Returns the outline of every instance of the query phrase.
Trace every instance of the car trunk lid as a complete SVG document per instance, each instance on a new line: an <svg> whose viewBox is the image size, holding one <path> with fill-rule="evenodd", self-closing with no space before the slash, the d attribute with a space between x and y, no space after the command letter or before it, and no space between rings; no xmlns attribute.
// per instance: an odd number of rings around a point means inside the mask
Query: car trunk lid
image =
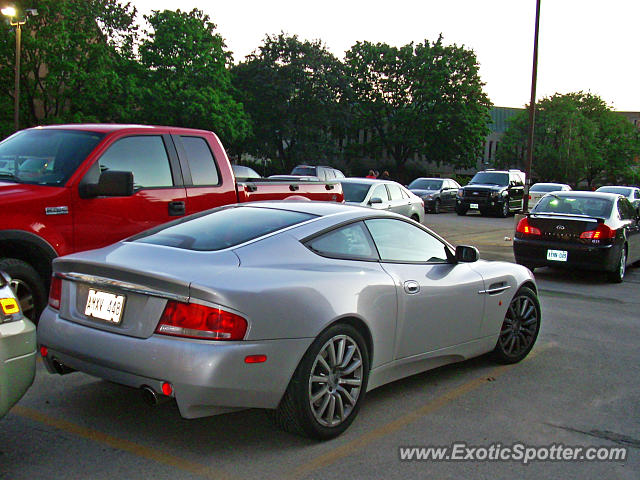
<svg viewBox="0 0 640 480"><path fill-rule="evenodd" d="M589 240L580 238L584 232L596 229L598 225L604 222L604 218L591 217L580 215L575 215L565 214L561 215L549 214L530 214L528 218L529 225L539 229L543 239L557 242L576 243L590 243Z"/></svg>

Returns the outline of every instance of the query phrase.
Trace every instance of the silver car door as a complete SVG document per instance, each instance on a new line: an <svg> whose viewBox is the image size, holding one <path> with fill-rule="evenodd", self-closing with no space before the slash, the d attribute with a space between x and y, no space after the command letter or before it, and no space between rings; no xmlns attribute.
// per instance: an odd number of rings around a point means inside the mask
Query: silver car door
<svg viewBox="0 0 640 480"><path fill-rule="evenodd" d="M485 295L481 294L485 289L483 279L473 268L471 264L448 262L444 244L434 236L413 224L397 219L373 219L365 222L377 246L383 267L395 281L398 298L398 314L395 353L395 358L399 359L467 342L479 338L484 310Z"/></svg>
<svg viewBox="0 0 640 480"><path fill-rule="evenodd" d="M411 216L411 208L410 199L403 197L401 190L399 186L393 183L388 183L387 188L389 192L390 202L391 207L390 210L396 213L409 217Z"/></svg>

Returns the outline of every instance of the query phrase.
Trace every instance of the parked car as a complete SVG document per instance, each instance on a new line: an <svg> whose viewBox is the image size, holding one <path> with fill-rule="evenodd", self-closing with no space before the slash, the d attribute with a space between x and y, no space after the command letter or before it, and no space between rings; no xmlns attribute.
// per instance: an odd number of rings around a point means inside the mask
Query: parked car
<svg viewBox="0 0 640 480"><path fill-rule="evenodd" d="M425 212L431 212L437 214L444 210L451 210L455 209L457 192L461 187L455 180L448 178L429 178L421 177L414 180L408 185L408 189L423 200L425 207Z"/></svg>
<svg viewBox="0 0 640 480"><path fill-rule="evenodd" d="M621 282L625 274L627 264L640 261L640 218L627 199L623 196L609 193L572 191L550 193L543 197L530 214L521 220L517 226L513 245L516 262L532 269L542 266L605 271L612 282Z"/></svg>
<svg viewBox="0 0 640 480"><path fill-rule="evenodd" d="M36 322L46 301L53 257L104 246L170 220L223 205L258 200L274 200L305 197L314 200L343 201L339 182L295 182L283 183L263 181L240 182L236 180L224 149L217 136L212 132L182 128L134 125L96 124L37 127L21 131L0 142L0 160L7 162L0 174L0 270L6 271L21 287L18 293L24 315Z"/></svg>
<svg viewBox="0 0 640 480"><path fill-rule="evenodd" d="M517 170L500 171L496 170L486 170L477 173L467 185L458 190L455 210L460 215L465 215L469 210L478 211L483 215L494 213L506 218L513 212L521 211L523 206L525 176L524 172Z"/></svg>
<svg viewBox="0 0 640 480"><path fill-rule="evenodd" d="M240 180L259 179L262 177L255 170L247 166L232 164L232 169L236 180Z"/></svg>
<svg viewBox="0 0 640 480"><path fill-rule="evenodd" d="M149 400L161 397L174 399L183 417L192 418L223 413L235 408L270 408L276 424L287 430L323 440L342 434L356 417L367 391L415 373L490 352L501 363L517 363L529 353L538 335L541 314L534 277L526 268L511 263L478 261L478 249L466 246L454 247L425 227L394 213L332 203L310 202L265 202L224 207L161 226L111 246L56 259L50 299L38 325L38 339L49 373L77 370L143 391Z"/></svg>
<svg viewBox="0 0 640 480"><path fill-rule="evenodd" d="M316 177L322 181L332 180L346 178L342 171L329 166L303 165L298 165L291 171L290 175L297 176L309 176Z"/></svg>
<svg viewBox="0 0 640 480"><path fill-rule="evenodd" d="M11 279L6 273L0 272L0 419L17 403L32 384L35 376L36 362L36 332L35 325L22 314L21 308L10 286Z"/></svg>
<svg viewBox="0 0 640 480"><path fill-rule="evenodd" d="M638 213L640 213L640 188L636 187L618 186L601 186L595 191L599 192L612 193L622 195L626 197L631 203Z"/></svg>
<svg viewBox="0 0 640 480"><path fill-rule="evenodd" d="M544 195L550 192L561 191L571 191L572 189L569 185L565 184L555 183L536 183L530 187L529 192L528 201L528 206L530 210L535 206Z"/></svg>
<svg viewBox="0 0 640 480"><path fill-rule="evenodd" d="M384 180L361 178L348 178L340 180L346 204L357 205L374 208L380 210L388 210L406 216L420 223L424 221L424 212L425 210L423 200L396 182L388 180Z"/></svg>

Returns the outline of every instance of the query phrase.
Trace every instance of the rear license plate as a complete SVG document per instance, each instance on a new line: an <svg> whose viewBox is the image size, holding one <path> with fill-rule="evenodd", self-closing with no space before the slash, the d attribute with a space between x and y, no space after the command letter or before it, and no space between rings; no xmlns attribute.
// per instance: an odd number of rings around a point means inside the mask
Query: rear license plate
<svg viewBox="0 0 640 480"><path fill-rule="evenodd" d="M479 205L474 203L471 203L470 205L470 209L479 209Z"/></svg>
<svg viewBox="0 0 640 480"><path fill-rule="evenodd" d="M547 253L547 260L556 261L566 262L568 257L568 252L566 251L554 250L548 250Z"/></svg>
<svg viewBox="0 0 640 480"><path fill-rule="evenodd" d="M115 324L120 324L125 298L125 296L113 294L99 290L89 289L87 301L85 309L85 315L100 319Z"/></svg>

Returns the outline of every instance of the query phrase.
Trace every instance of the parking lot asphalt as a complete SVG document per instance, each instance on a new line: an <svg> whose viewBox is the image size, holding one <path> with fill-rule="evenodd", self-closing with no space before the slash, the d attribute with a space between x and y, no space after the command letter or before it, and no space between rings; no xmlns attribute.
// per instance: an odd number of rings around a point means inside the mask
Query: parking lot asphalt
<svg viewBox="0 0 640 480"><path fill-rule="evenodd" d="M151 408L143 403L139 392L78 373L64 376L48 375L39 361L36 381L22 401L0 422L0 479L67 478L99 479L128 478L181 479L213 478L310 479L497 478L636 479L640 477L640 355L638 347L640 336L640 268L630 268L623 284L609 284L596 274L536 269L544 317L538 342L529 357L517 365L498 366L485 356L417 375L370 391L357 419L344 435L322 444L284 433L273 427L261 410L250 410L195 420L181 419L173 402ZM474 447L507 446L519 443L529 446L625 447L627 460L607 462L538 461L525 465L517 461L400 461L400 447L450 446L458 442ZM453 243L477 245L484 259L512 261L511 241L514 219L487 218L470 215L427 215L424 223Z"/></svg>

